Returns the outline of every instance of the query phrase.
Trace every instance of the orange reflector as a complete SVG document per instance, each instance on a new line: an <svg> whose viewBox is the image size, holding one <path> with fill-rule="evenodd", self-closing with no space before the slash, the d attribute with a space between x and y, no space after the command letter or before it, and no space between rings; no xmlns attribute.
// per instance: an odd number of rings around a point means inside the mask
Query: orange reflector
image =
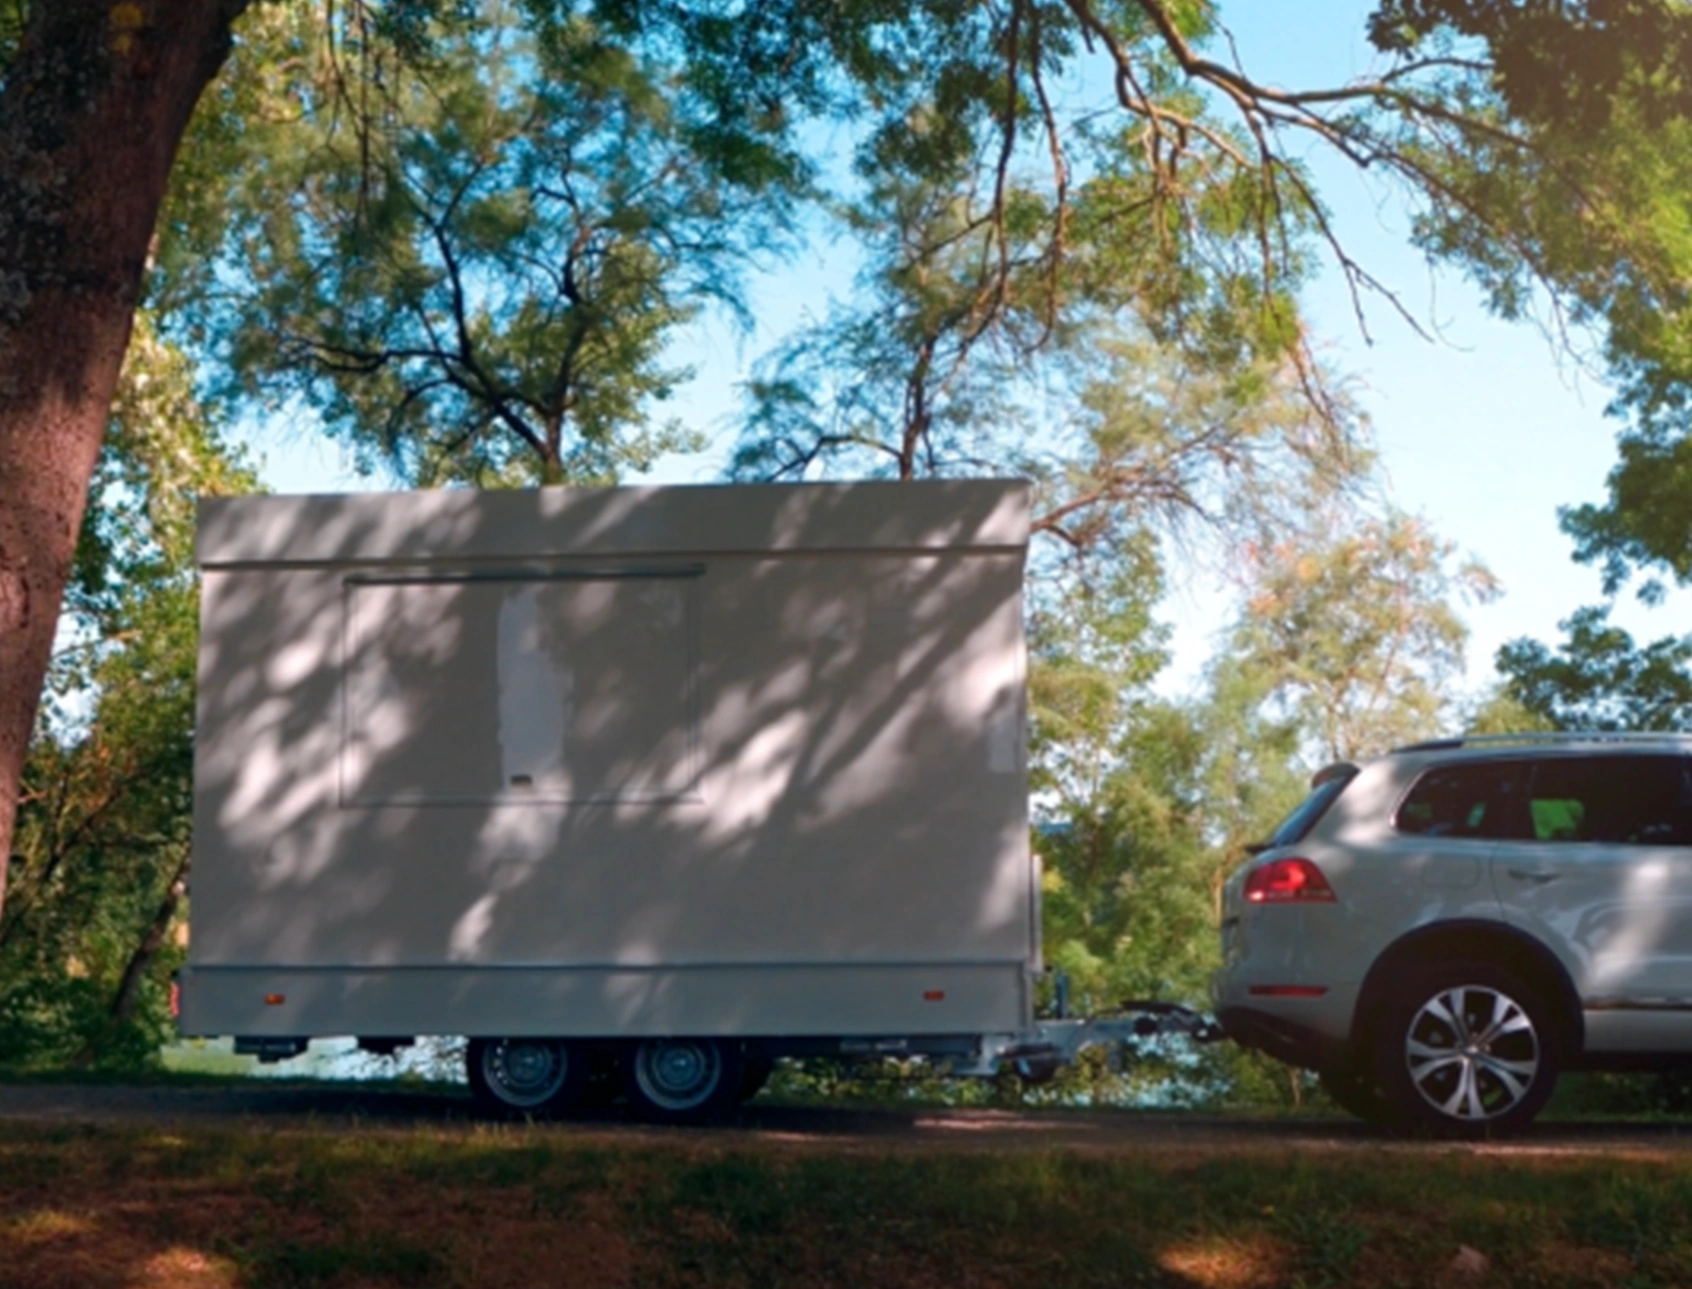
<svg viewBox="0 0 1692 1289"><path fill-rule="evenodd" d="M925 1001L940 1001L945 999L945 990L928 990L923 993L923 997Z"/></svg>
<svg viewBox="0 0 1692 1289"><path fill-rule="evenodd" d="M266 994L264 1001L268 1005L280 1005L286 1002L285 995L278 993Z"/></svg>
<svg viewBox="0 0 1692 1289"><path fill-rule="evenodd" d="M169 997L169 1014L173 1020L180 1019L181 1011L181 998L180 983L174 979L170 982Z"/></svg>

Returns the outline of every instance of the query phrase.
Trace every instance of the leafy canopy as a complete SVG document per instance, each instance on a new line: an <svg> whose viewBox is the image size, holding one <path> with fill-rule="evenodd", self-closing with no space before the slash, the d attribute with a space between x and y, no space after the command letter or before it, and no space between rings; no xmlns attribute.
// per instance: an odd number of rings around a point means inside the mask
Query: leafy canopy
<svg viewBox="0 0 1692 1289"><path fill-rule="evenodd" d="M1610 623L1606 607L1583 607L1561 624L1566 638L1554 649L1528 638L1511 641L1499 650L1496 668L1505 679L1504 694L1551 728L1569 730L1642 731L1684 731L1692 722L1692 636L1661 638L1646 645L1636 645L1628 632Z"/></svg>
<svg viewBox="0 0 1692 1289"><path fill-rule="evenodd" d="M865 251L864 292L816 327L781 344L758 378L740 461L754 475L882 461L897 474L1003 464L957 436L1004 408L1027 427L1028 356L1098 322L1210 371L1255 367L1293 381L1337 433L1346 421L1312 355L1294 300L1318 250L1326 249L1359 295L1384 289L1343 247L1301 160L1312 140L1397 181L1420 208L1422 245L1472 268L1509 312L1543 286L1577 319L1607 322L1613 367L1667 372L1667 340L1644 326L1677 278L1675 151L1684 119L1684 7L1666 0L1561 5L1382 2L1370 26L1384 69L1341 85L1293 91L1255 81L1236 59L1216 5L1165 0L888 4L886 0L600 4L545 0L278 0L250 8L233 58L187 149L161 250L158 301L173 332L218 357L224 393L280 404L298 395L339 434L414 481L608 480L685 438L657 414L681 377L667 346L708 305L737 309L744 269L771 250L814 196ZM1014 398L984 399L1009 369Z"/></svg>

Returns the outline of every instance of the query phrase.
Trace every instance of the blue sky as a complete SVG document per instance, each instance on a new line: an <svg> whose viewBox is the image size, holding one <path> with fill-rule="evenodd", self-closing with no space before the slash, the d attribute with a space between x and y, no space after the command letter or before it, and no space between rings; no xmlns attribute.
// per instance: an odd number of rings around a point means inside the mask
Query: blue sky
<svg viewBox="0 0 1692 1289"><path fill-rule="evenodd" d="M1372 339L1365 341L1337 272L1326 271L1307 296L1308 315L1335 368L1359 381L1360 401L1372 421L1392 500L1490 568L1503 583L1504 595L1490 606L1470 606L1469 686L1485 684L1497 646L1518 635L1558 639L1557 623L1578 607L1602 599L1597 572L1575 565L1555 517L1558 506L1602 499L1617 425L1602 414L1609 395L1601 380L1558 356L1548 338L1530 324L1508 324L1488 316L1478 293L1455 272L1432 272L1406 240L1407 215L1392 193L1345 165L1312 153L1319 181L1347 250L1394 290L1439 339L1424 340L1380 300L1366 305ZM664 463L653 477L660 482L712 481L732 434L724 422L735 406L734 384L765 345L846 284L839 255L824 248L807 253L755 289L759 334L741 341L717 327L691 339L683 358L703 373L671 404L670 412L714 437L717 451ZM1369 72L1374 57L1362 35L1368 5L1351 0L1235 2L1222 8L1248 71L1262 80L1303 87L1334 83ZM1178 572L1165 612L1176 629L1169 687L1184 687L1214 651L1229 605L1212 569ZM352 473L336 445L296 426L253 434L269 483L281 491L333 491L373 486ZM1680 593L1655 610L1624 597L1615 618L1642 639L1687 631L1687 595Z"/></svg>
<svg viewBox="0 0 1692 1289"><path fill-rule="evenodd" d="M1364 342L1338 275L1330 270L1307 298L1307 311L1339 369L1362 380L1361 402L1371 417L1394 501L1487 565L1501 580L1505 594L1492 605L1468 608L1470 684L1483 683L1498 645L1519 635L1558 640L1557 624L1579 606L1603 600L1597 571L1575 564L1555 514L1560 506L1603 500L1619 423L1603 414L1610 393L1597 373L1581 370L1532 324L1506 323L1488 314L1480 293L1453 271L1432 272L1407 239L1408 215L1391 192L1341 162L1312 156L1346 248L1399 293L1407 307L1439 333L1434 343L1419 337L1382 302L1367 308L1373 344ZM1299 87L1334 83L1380 69L1363 33L1370 5L1356 0L1223 4L1223 19L1233 32L1247 70L1261 79ZM1613 619L1643 640L1687 631L1689 598L1678 592L1658 609L1645 608L1624 592Z"/></svg>

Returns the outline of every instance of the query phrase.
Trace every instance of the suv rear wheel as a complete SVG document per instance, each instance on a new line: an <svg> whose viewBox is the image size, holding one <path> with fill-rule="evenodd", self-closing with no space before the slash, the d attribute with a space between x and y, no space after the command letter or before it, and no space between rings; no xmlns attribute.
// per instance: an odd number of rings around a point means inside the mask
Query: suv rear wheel
<svg viewBox="0 0 1692 1289"><path fill-rule="evenodd" d="M1407 1125L1442 1135L1478 1137L1520 1129L1544 1107L1556 1083L1559 1055L1552 1010L1540 987L1500 964L1479 960L1436 964L1411 973L1391 991L1375 1032L1375 1068L1381 1089Z"/></svg>
<svg viewBox="0 0 1692 1289"><path fill-rule="evenodd" d="M1351 1068L1332 1067L1317 1071L1321 1089L1341 1110L1367 1123L1383 1126L1395 1124L1399 1119L1396 1106L1382 1091L1376 1078Z"/></svg>

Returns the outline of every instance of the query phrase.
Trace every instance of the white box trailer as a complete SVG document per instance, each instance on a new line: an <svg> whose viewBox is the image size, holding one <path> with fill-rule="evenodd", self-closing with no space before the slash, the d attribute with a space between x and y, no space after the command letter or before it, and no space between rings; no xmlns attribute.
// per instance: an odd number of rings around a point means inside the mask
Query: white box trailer
<svg viewBox="0 0 1692 1289"><path fill-rule="evenodd" d="M1040 955L1038 872L1028 844L1022 575L1029 528L1029 492L1018 482L677 487L208 499L201 503L198 554L203 575L191 943L180 981L180 1028L188 1036L236 1035L239 1049L284 1058L317 1036L354 1035L379 1050L421 1035L468 1035L471 1085L493 1107L553 1109L580 1093L594 1059L615 1053L642 1108L677 1117L717 1108L781 1054L929 1053L990 1070L1005 1053L1051 1050L1031 1008Z"/></svg>

